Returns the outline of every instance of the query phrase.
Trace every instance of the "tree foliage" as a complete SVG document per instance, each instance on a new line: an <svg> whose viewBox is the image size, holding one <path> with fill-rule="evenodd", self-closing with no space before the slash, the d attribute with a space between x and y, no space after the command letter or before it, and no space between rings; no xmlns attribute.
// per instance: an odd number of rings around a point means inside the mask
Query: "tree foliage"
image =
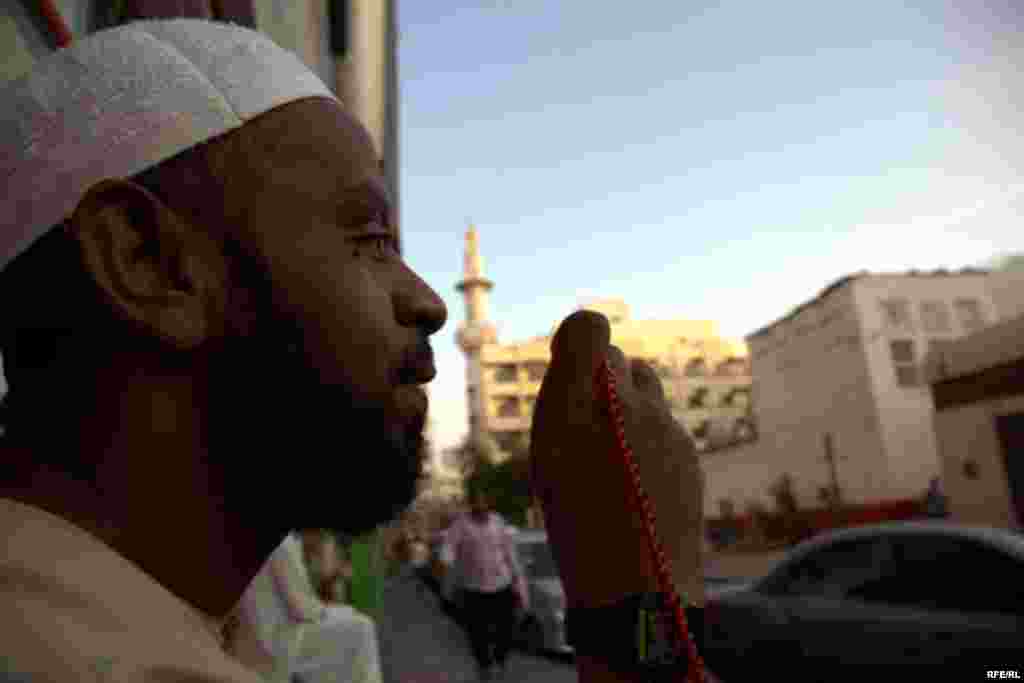
<svg viewBox="0 0 1024 683"><path fill-rule="evenodd" d="M511 448L505 459L497 461L493 458L479 458L475 463L473 470L467 474L465 481L466 491L478 490L483 493L493 502L495 510L510 523L519 526L525 526L527 521L527 511L531 503L531 494L529 476L529 438L521 434Z"/></svg>

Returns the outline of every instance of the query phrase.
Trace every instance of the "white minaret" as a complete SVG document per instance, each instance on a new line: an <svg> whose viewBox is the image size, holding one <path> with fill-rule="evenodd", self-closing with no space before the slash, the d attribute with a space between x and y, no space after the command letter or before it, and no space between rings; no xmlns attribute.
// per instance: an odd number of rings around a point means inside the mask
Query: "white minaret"
<svg viewBox="0 0 1024 683"><path fill-rule="evenodd" d="M467 358L467 395L470 435L473 440L479 440L485 429L484 397L482 391L480 350L484 344L497 344L496 328L488 319L488 294L495 284L483 276L483 268L476 229L471 223L465 237L464 277L455 287L465 299L465 319L458 329L457 342Z"/></svg>

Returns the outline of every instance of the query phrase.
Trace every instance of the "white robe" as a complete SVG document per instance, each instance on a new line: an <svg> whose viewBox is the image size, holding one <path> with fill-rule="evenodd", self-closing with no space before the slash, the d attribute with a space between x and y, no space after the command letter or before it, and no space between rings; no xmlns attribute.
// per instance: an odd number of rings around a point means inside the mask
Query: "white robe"
<svg viewBox="0 0 1024 683"><path fill-rule="evenodd" d="M327 605L317 597L303 559L301 542L293 533L278 547L247 589L238 607L239 627L228 648L231 653L272 683L288 683L294 673L306 683L324 683L336 681L348 683L381 683L378 645L374 621L350 607Z"/></svg>

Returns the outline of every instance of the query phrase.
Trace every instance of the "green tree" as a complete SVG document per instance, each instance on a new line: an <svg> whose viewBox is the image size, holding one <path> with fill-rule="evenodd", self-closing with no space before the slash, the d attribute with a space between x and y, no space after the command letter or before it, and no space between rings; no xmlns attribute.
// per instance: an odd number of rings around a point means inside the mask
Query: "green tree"
<svg viewBox="0 0 1024 683"><path fill-rule="evenodd" d="M504 460L496 463L494 459L482 458L478 459L473 470L465 479L466 492L477 490L486 495L494 504L494 509L510 523L519 526L525 526L527 522L527 512L532 502L529 477L529 435L522 434L516 441Z"/></svg>
<svg viewBox="0 0 1024 683"><path fill-rule="evenodd" d="M983 267L1002 271L1024 272L1024 252L1015 252L1011 253L1007 253L996 256L982 264Z"/></svg>

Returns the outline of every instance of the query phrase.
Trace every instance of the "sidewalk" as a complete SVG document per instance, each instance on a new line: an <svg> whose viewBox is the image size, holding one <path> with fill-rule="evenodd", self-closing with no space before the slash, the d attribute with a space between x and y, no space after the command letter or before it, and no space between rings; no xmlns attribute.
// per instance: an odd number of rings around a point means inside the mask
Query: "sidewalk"
<svg viewBox="0 0 1024 683"><path fill-rule="evenodd" d="M407 569L385 581L378 623L378 633L383 679L384 683L456 683L474 681L476 673L463 632L455 623L442 615L438 599L411 570Z"/></svg>
<svg viewBox="0 0 1024 683"><path fill-rule="evenodd" d="M383 683L475 683L478 679L467 641L462 630L442 612L438 598L410 568L385 581L382 603L377 623ZM509 659L507 683L575 683L578 675L570 662L513 652Z"/></svg>

